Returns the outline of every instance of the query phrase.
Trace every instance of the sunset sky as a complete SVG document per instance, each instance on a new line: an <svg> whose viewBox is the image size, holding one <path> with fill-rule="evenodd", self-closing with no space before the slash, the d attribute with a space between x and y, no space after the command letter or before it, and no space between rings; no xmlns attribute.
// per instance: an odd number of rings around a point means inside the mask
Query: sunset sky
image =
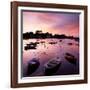
<svg viewBox="0 0 90 90"><path fill-rule="evenodd" d="M23 15L22 14L23 18L23 33L28 32L34 32L35 34L36 30L42 30L42 32L45 32L43 33L48 32L54 34L64 34L68 36L74 36L78 37L79 35L79 13L64 13L60 12L62 13L58 13L42 12L23 11L22 13Z"/></svg>

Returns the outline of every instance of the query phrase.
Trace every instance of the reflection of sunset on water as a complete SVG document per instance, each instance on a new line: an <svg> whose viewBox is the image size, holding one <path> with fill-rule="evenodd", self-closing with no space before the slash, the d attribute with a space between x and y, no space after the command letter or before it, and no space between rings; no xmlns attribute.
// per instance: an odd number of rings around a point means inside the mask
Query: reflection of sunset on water
<svg viewBox="0 0 90 90"><path fill-rule="evenodd" d="M34 58L39 58L40 63L41 65L39 69L34 73L30 76L37 76L39 74L40 76L40 72L43 72L43 68L42 70L43 65L53 58L58 57L60 57L60 60L63 61L64 61L64 69L62 70L66 69L66 67L69 69L72 67L71 73L74 74L74 73L78 73L78 67L79 53L79 46L75 44L77 44L79 43L74 40L70 40L66 39L62 40L62 41L61 43L59 39L39 39L38 42L40 42L37 46L36 49L24 50L23 56L24 70L26 69L28 62L29 61L33 59ZM74 68L73 65L68 66L70 65L69 64L64 58L64 56L66 52L68 52L74 55L77 59L77 66L76 71L73 71ZM26 43L35 42L38 40L34 39L29 39L28 41L26 40L23 41L25 46ZM49 42L52 42L50 41L58 42L55 44L49 44ZM68 45L69 42L74 44L71 45ZM41 43L41 40L42 41L46 42L45 43ZM59 72L58 72L58 74L63 74ZM69 73L71 72L68 72L68 69L67 72ZM24 49L24 46L23 47Z"/></svg>

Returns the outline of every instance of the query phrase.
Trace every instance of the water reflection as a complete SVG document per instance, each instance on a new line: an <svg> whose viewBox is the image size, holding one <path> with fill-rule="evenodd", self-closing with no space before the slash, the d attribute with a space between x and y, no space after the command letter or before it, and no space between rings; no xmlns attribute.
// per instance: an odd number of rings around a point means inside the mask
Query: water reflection
<svg viewBox="0 0 90 90"><path fill-rule="evenodd" d="M45 74L44 67L46 63L50 63L48 62L54 58L60 58L58 59L63 62L62 63L61 65L55 73L51 75L62 75L75 74L79 74L79 42L72 39L29 39L27 40L23 40L23 76L27 76L26 72L27 73L28 62L30 61L34 58L39 59L38 61L40 62L40 66L36 69L37 70L28 76L45 76ZM74 63L75 61L75 65L72 64L71 61L66 59L65 56L66 58L66 54L67 52L73 55L75 58ZM28 46L29 44L29 49L26 50L25 48L27 44ZM54 62L53 63L54 63L53 65L51 64L49 65L53 66L57 65L59 65ZM69 56L67 57L72 59L71 60L73 59L73 58ZM33 45L34 43L35 45L35 46Z"/></svg>

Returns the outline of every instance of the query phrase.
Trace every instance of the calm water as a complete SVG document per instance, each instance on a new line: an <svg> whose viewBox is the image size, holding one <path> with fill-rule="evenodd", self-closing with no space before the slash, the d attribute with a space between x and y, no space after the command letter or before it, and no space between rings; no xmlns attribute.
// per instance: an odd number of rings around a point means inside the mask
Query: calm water
<svg viewBox="0 0 90 90"><path fill-rule="evenodd" d="M79 42L72 39L73 40L69 39L29 39L27 40L23 40L23 76L27 76L26 74L28 62L34 58L39 58L40 64L39 68L33 73L29 76L44 76L44 71L43 67L45 63L46 63L50 60L56 57L59 57L62 62L62 63L58 70L54 75L64 75L75 74L79 74ZM65 57L65 53L68 53L66 52L70 53L75 56L76 60L77 58L76 65L74 65L66 60ZM24 50L25 45L30 43L31 42L39 42L39 45L38 43L36 49L34 49ZM55 42L55 44L50 44L50 42ZM69 43L73 43L71 45L67 44Z"/></svg>

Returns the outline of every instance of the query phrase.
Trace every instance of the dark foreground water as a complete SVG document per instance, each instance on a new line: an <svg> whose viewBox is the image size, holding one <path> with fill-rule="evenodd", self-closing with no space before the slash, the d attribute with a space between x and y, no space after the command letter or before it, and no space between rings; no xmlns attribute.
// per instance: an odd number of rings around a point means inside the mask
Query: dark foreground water
<svg viewBox="0 0 90 90"><path fill-rule="evenodd" d="M59 68L56 73L53 74L56 75L68 75L75 74L79 74L79 42L74 40L75 39L30 39L26 40L23 40L23 66L22 64L23 68L22 67L23 71L22 69L23 73L23 77L26 77L27 76L26 71L27 73L27 68L28 62L34 58L37 58L38 59L39 57L40 65L36 71L30 75L28 76L45 76L44 71L44 67L45 63L46 63L50 60L54 58L59 57L62 62L61 66ZM67 53L67 52L72 54L73 55L74 55L77 60L76 61L76 65L73 64L69 62L65 59L65 53ZM24 50L25 45L30 43L31 42L38 42L37 47L36 45L36 49L34 49ZM55 44L51 44L51 42L55 42Z"/></svg>

